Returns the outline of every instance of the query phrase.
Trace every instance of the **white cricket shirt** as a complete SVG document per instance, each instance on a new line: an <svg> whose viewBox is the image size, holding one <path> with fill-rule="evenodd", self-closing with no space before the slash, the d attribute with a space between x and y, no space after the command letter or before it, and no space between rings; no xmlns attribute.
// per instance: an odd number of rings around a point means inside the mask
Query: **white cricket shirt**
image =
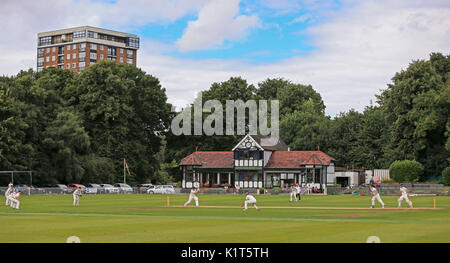
<svg viewBox="0 0 450 263"><path fill-rule="evenodd" d="M247 195L246 199L247 201L256 202L256 199L251 195Z"/></svg>

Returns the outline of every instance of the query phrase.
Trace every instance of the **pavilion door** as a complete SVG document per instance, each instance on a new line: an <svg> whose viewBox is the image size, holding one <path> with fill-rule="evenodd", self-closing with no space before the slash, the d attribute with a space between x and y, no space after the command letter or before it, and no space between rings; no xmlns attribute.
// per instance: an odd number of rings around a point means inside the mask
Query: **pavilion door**
<svg viewBox="0 0 450 263"><path fill-rule="evenodd" d="M209 173L209 186L212 187L216 187L217 181L216 183L217 179L217 174L215 173Z"/></svg>
<svg viewBox="0 0 450 263"><path fill-rule="evenodd" d="M230 180L229 178L230 184L230 186L233 187L235 186L235 178L234 174L230 174L229 176Z"/></svg>

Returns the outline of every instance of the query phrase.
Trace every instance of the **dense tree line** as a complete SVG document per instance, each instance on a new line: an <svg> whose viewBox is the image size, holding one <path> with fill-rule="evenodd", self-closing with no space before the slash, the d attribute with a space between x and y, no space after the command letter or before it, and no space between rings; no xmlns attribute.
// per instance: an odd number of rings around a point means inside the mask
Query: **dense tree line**
<svg viewBox="0 0 450 263"><path fill-rule="evenodd" d="M159 133L168 129L170 109L165 92L156 78L133 66L126 66L111 62L102 62L90 67L78 74L55 68L47 68L41 72L23 71L13 77L1 77L0 82L0 147L0 170L32 170L35 174L34 182L41 184L87 182L113 183L122 181L123 162L125 158L131 169L131 175L127 175L127 182L136 183L148 181L154 173L160 169L159 162L155 156L160 150L162 140Z"/></svg>
<svg viewBox="0 0 450 263"><path fill-rule="evenodd" d="M127 181L133 184L146 182L159 183L180 179L178 162L197 148L201 150L229 150L243 137L238 135L208 136L202 135L176 136L171 133L169 126L175 114L168 103L165 91L156 78L133 66L125 66L110 62L102 62L88 68L79 74L64 70L49 68L41 72L23 71L13 77L0 77L0 170L33 170L38 176L36 181L40 183L102 182L109 183L121 181L124 157L131 168L131 175ZM325 105L319 93L310 85L298 84L282 78L267 79L254 86L241 77L231 77L228 81L213 83L208 89L201 92L203 103L208 100L219 100L224 106L226 100L269 100L278 100L280 104L280 136L294 150L315 150L319 147L337 160L338 166L363 168L367 169L388 168L396 160L414 160L423 165L424 171L420 176L419 181L439 178L449 162L450 138L450 58L439 53L432 53L429 60L412 61L408 68L395 74L391 83L377 95L377 105L368 105L362 113L351 109L332 118L325 114ZM204 112L203 120L211 113Z"/></svg>
<svg viewBox="0 0 450 263"><path fill-rule="evenodd" d="M223 103L227 100L261 100L280 100L280 136L294 150L315 150L319 147L337 160L337 165L342 167L368 169L388 169L395 160L416 160L425 167L419 181L440 180L442 172L448 165L450 149L450 111L450 57L437 53L432 53L429 60L412 61L407 69L395 74L387 88L377 95L377 105L368 105L362 113L351 109L332 118L325 115L325 105L320 95L309 85L297 84L283 78L263 80L256 87L240 77L233 77L221 83L213 83L209 89L202 92L202 100L215 99ZM168 160L178 160L194 151L196 147L202 150L229 150L240 140L241 136L173 136L168 134Z"/></svg>

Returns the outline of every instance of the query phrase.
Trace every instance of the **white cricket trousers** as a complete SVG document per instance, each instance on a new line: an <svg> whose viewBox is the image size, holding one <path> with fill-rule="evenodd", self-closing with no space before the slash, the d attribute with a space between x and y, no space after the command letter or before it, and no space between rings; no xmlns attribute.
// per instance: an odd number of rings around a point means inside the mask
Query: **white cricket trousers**
<svg viewBox="0 0 450 263"><path fill-rule="evenodd" d="M405 199L406 203L407 202L411 208L413 207L411 202L406 194L402 194L402 195L398 200L398 207L401 207L402 200Z"/></svg>
<svg viewBox="0 0 450 263"><path fill-rule="evenodd" d="M79 206L79 196L77 195L73 195L73 206Z"/></svg>
<svg viewBox="0 0 450 263"><path fill-rule="evenodd" d="M294 195L296 203L298 201L297 197L296 192L291 192L290 195L290 201L291 203L293 198L292 198Z"/></svg>
<svg viewBox="0 0 450 263"><path fill-rule="evenodd" d="M12 198L8 198L10 199L10 206L14 209L19 209L20 203L20 201L16 199Z"/></svg>
<svg viewBox="0 0 450 263"><path fill-rule="evenodd" d="M372 206L375 206L375 199L377 199L380 204L384 207L385 204L383 202L379 194L377 194L373 196L372 199Z"/></svg>
<svg viewBox="0 0 450 263"><path fill-rule="evenodd" d="M6 200L5 205L8 206L10 205L10 199L9 195L6 195L5 193Z"/></svg>
<svg viewBox="0 0 450 263"><path fill-rule="evenodd" d="M192 201L193 198L195 200L196 206L199 206L198 199L198 197L194 196L189 196L189 200L183 205L186 206Z"/></svg>
<svg viewBox="0 0 450 263"><path fill-rule="evenodd" d="M247 209L248 209L248 204L252 204L254 207L254 208L258 209L258 207L256 205L256 201L245 201L245 204L244 208Z"/></svg>

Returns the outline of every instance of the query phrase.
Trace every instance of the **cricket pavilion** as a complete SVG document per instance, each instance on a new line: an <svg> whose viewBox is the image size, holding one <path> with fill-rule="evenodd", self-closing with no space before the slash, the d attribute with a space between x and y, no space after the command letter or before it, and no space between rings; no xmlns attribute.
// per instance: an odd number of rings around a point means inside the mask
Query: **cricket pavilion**
<svg viewBox="0 0 450 263"><path fill-rule="evenodd" d="M311 184L320 189L324 189L326 184L335 183L334 170L334 159L321 151L290 151L289 147L280 139L267 136L255 135L247 135L230 151L196 151L182 159L180 163L182 174L182 188L193 188L196 181L202 187L227 187L244 189L253 188L266 188L283 187L288 184L298 183L302 185Z"/></svg>

